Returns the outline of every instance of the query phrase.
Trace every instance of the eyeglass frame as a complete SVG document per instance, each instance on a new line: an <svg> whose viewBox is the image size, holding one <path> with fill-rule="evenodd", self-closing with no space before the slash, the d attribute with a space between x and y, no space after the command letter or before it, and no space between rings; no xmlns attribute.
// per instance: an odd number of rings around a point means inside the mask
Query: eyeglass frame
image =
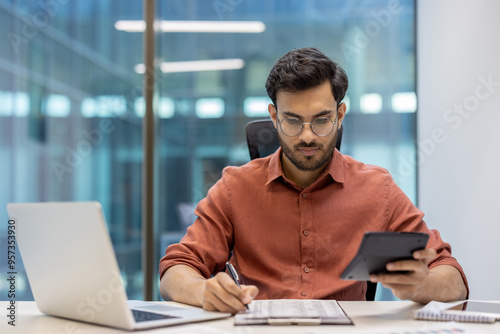
<svg viewBox="0 0 500 334"><path fill-rule="evenodd" d="M300 119L296 117L286 117L286 116L280 121L278 117L278 112L276 109L276 119L280 129L283 134L288 137L296 137L300 135L303 131L304 129L304 124L309 124L312 132L317 136L320 137L325 137L329 135L333 132L335 128L335 124L338 124L338 107L339 107L341 103L337 105L335 121L334 119L333 121L330 117L324 116L318 117L314 119L310 122L302 122L300 131L295 135L289 135L284 132L282 128L281 123L286 119L296 119L300 121ZM312 123L318 119L329 119L332 123L332 127L331 131L327 134L323 135L318 135L314 130ZM338 130L338 125L337 127L337 132Z"/></svg>

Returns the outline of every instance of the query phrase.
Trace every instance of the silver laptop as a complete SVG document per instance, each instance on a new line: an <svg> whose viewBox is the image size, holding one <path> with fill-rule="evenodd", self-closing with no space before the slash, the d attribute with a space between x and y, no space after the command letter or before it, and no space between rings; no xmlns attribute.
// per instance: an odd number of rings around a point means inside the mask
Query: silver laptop
<svg viewBox="0 0 500 334"><path fill-rule="evenodd" d="M59 203L12 203L7 205L9 216L15 221L17 232L17 241L36 304L41 312L60 317L130 330L158 327L229 317L230 313L209 312L199 308L185 307L160 303L128 301L111 241L107 229L101 205L97 202L61 202Z"/></svg>

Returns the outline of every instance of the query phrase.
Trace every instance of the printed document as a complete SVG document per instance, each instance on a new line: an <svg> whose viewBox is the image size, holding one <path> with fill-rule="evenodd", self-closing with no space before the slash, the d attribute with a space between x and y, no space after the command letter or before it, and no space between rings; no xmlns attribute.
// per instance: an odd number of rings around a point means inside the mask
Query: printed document
<svg viewBox="0 0 500 334"><path fill-rule="evenodd" d="M275 300L256 300L249 304L249 310L235 314L235 325L269 324L293 325L291 324L307 325L334 324L349 325L353 324L351 320L340 306L336 300L311 300L277 299Z"/></svg>

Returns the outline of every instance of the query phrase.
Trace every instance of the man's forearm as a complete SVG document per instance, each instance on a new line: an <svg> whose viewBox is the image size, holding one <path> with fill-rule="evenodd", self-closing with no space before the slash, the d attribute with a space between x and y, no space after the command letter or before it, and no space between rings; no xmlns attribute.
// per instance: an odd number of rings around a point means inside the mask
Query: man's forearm
<svg viewBox="0 0 500 334"><path fill-rule="evenodd" d="M202 301L203 287L205 278L192 268L185 265L176 265L169 268L162 277L160 283L160 292L162 297L166 300L171 299L175 301L197 306L202 306Z"/></svg>
<svg viewBox="0 0 500 334"><path fill-rule="evenodd" d="M433 300L445 302L465 299L467 295L467 289L460 273L455 267L447 265L440 265L431 269L424 284L420 287L410 299L420 303L425 304Z"/></svg>

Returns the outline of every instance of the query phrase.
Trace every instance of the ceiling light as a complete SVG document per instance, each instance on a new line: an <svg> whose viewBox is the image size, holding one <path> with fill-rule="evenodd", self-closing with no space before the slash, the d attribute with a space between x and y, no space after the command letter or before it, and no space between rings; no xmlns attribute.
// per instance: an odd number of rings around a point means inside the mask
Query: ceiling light
<svg viewBox="0 0 500 334"><path fill-rule="evenodd" d="M189 21L185 20L179 21L163 20L155 22L155 23L158 30L164 32L180 32L203 33L262 33L266 28L265 24L260 21ZM115 27L117 30L129 32L143 32L146 27L145 21L139 20L120 20L115 23Z"/></svg>
<svg viewBox="0 0 500 334"><path fill-rule="evenodd" d="M379 94L375 93L371 93L369 94L365 94L361 95L360 100L360 109L362 113L369 114L374 114L379 113L382 111L383 103L382 96Z"/></svg>
<svg viewBox="0 0 500 334"><path fill-rule="evenodd" d="M245 64L244 60L237 58L233 59L225 59L213 60L193 61L171 62L163 62L160 66L160 70L164 73L194 72L205 71L228 70L232 70L244 68ZM141 74L145 73L145 68L144 64L139 64L135 66L135 72Z"/></svg>
<svg viewBox="0 0 500 334"><path fill-rule="evenodd" d="M416 112L417 106L417 98L415 92L400 92L392 95L391 102L392 108L394 112L399 113L412 113Z"/></svg>

